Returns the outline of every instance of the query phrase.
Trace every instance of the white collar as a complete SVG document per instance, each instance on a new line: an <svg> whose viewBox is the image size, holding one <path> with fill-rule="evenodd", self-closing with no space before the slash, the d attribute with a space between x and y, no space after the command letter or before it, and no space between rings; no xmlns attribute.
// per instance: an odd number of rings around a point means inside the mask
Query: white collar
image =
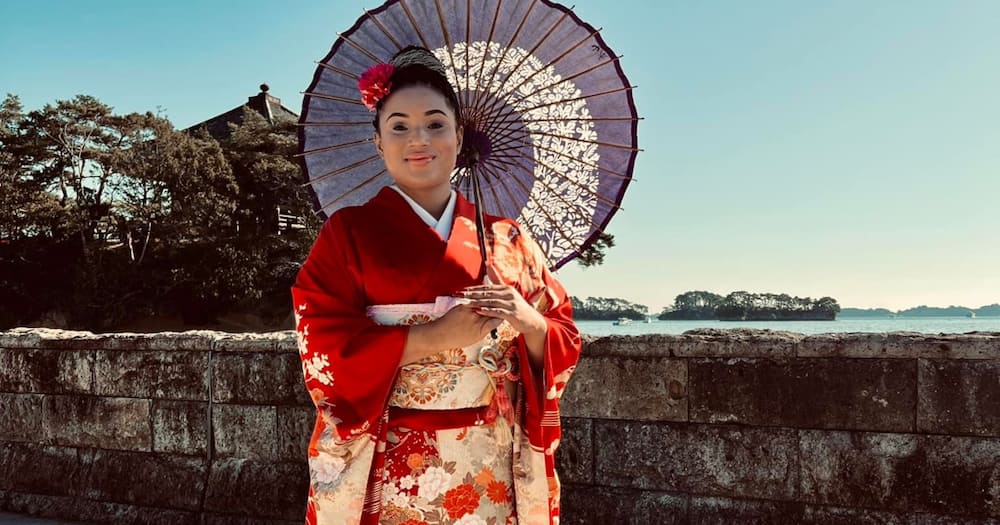
<svg viewBox="0 0 1000 525"><path fill-rule="evenodd" d="M397 186L395 184L388 186L398 192L411 207L416 214L430 227L434 229L445 242L449 239L451 231L456 203L456 194L455 190L451 190L448 202L440 218L436 219L415 201Z"/></svg>

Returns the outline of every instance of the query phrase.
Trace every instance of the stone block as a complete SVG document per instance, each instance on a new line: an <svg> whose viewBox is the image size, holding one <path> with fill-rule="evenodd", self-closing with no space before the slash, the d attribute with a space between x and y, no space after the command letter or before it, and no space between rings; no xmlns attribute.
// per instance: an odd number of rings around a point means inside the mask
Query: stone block
<svg viewBox="0 0 1000 525"><path fill-rule="evenodd" d="M220 332L199 330L180 333L170 332L150 333L146 334L128 333L102 334L103 339L97 348L112 350L141 351L190 351L202 353L206 353L210 351L216 338L224 334Z"/></svg>
<svg viewBox="0 0 1000 525"><path fill-rule="evenodd" d="M215 461L212 467L207 497L204 510L256 518L276 518L286 520L300 520L304 515L308 492L309 473L306 463L271 463L235 458L228 458Z"/></svg>
<svg viewBox="0 0 1000 525"><path fill-rule="evenodd" d="M226 334L217 338L214 343L214 349L218 352L256 352L273 353L277 352L277 346L279 341L283 337L268 333L263 334L253 333L241 333L239 334Z"/></svg>
<svg viewBox="0 0 1000 525"><path fill-rule="evenodd" d="M640 490L597 486L575 485L563 485L562 491L560 525L618 524L630 524L685 525L689 523L687 518L688 504L686 496Z"/></svg>
<svg viewBox="0 0 1000 525"><path fill-rule="evenodd" d="M76 514L74 518L89 523L148 525L201 525L200 517L197 512L162 509L108 502L92 501L84 499L78 499L76 503Z"/></svg>
<svg viewBox="0 0 1000 525"><path fill-rule="evenodd" d="M314 429L316 417L316 409L309 407L289 407L283 406L276 408L277 422L277 440L278 444L277 459L287 461L296 461L303 462L307 460L308 446Z"/></svg>
<svg viewBox="0 0 1000 525"><path fill-rule="evenodd" d="M166 351L127 350L123 351L96 351L95 370L96 393L100 395L111 396L199 400L208 400L209 357L207 352L183 351Z"/></svg>
<svg viewBox="0 0 1000 525"><path fill-rule="evenodd" d="M71 349L76 350L84 350L96 348L100 348L107 336L96 335L91 332L66 330L46 328L15 328L5 333L6 338L0 339L0 346L7 348Z"/></svg>
<svg viewBox="0 0 1000 525"><path fill-rule="evenodd" d="M283 353L219 353L214 356L213 401L217 403L289 405L313 405L304 384L301 363L297 354Z"/></svg>
<svg viewBox="0 0 1000 525"><path fill-rule="evenodd" d="M962 517L953 515L947 516L927 514L918 514L914 516L913 525L1000 525L1000 519Z"/></svg>
<svg viewBox="0 0 1000 525"><path fill-rule="evenodd" d="M215 405L212 410L213 432L217 456L270 460L276 459L278 447L276 407L269 406Z"/></svg>
<svg viewBox="0 0 1000 525"><path fill-rule="evenodd" d="M6 508L12 512L45 518L62 519L84 522L90 524L170 525L200 525L197 513L136 506L118 503L95 501L79 498L12 493L10 497L10 503ZM25 524L36 522L25 519Z"/></svg>
<svg viewBox="0 0 1000 525"><path fill-rule="evenodd" d="M93 354L85 351L21 349L0 349L0 391L23 393L92 393L93 371Z"/></svg>
<svg viewBox="0 0 1000 525"><path fill-rule="evenodd" d="M688 364L690 421L710 423L733 423L763 426L785 426L801 428L822 428L894 431L912 431L915 418L914 409L916 402L916 368L913 360L861 359L815 359L794 358L776 360L762 359L691 359Z"/></svg>
<svg viewBox="0 0 1000 525"><path fill-rule="evenodd" d="M587 484L594 484L593 471L592 420L583 418L564 418L562 420L562 435L559 447L556 451L557 471L561 481L568 483Z"/></svg>
<svg viewBox="0 0 1000 525"><path fill-rule="evenodd" d="M967 434L983 436L1000 436L1000 360L983 361L963 360L923 360L919 361L919 393L917 425L920 432L940 434Z"/></svg>
<svg viewBox="0 0 1000 525"><path fill-rule="evenodd" d="M19 327L4 331L0 331L0 349L31 348L37 348L42 338L40 334L35 331L38 329Z"/></svg>
<svg viewBox="0 0 1000 525"><path fill-rule="evenodd" d="M902 358L982 359L1000 359L1000 334L943 334L935 335L911 332L893 332L891 333L843 333L810 335L802 339L798 345L797 355L801 357Z"/></svg>
<svg viewBox="0 0 1000 525"><path fill-rule="evenodd" d="M791 332L740 328L738 329L702 329L686 331L680 338L671 341L670 347L672 355L682 357L753 357L774 358L791 357L795 355L797 344L805 336Z"/></svg>
<svg viewBox="0 0 1000 525"><path fill-rule="evenodd" d="M606 485L703 495L788 500L797 498L799 484L798 439L795 431L790 429L739 427L712 425L594 421L595 479Z"/></svg>
<svg viewBox="0 0 1000 525"><path fill-rule="evenodd" d="M687 360L666 358L596 357L585 357L580 360L563 396L560 407L563 416L650 421L686 421L688 409L687 380Z"/></svg>
<svg viewBox="0 0 1000 525"><path fill-rule="evenodd" d="M948 515L957 512L973 517L1000 517L1000 439L899 434L818 431L800 431L801 492L803 500L817 503Z"/></svg>
<svg viewBox="0 0 1000 525"><path fill-rule="evenodd" d="M291 353L298 354L299 349L298 344L298 338L294 330L284 330L286 331L275 332L273 333L277 339L276 346L276 350L280 353Z"/></svg>
<svg viewBox="0 0 1000 525"><path fill-rule="evenodd" d="M671 344L680 338L680 336L664 334L648 334L650 335L628 336L615 335L598 337L583 335L584 344L582 351L582 357L626 357L630 358L653 357L667 358L671 356L670 349Z"/></svg>
<svg viewBox="0 0 1000 525"><path fill-rule="evenodd" d="M703 525L756 524L785 523L790 524L802 523L803 511L803 504L796 502L788 502L732 499L715 497L691 497L689 502L688 511L690 522Z"/></svg>
<svg viewBox="0 0 1000 525"><path fill-rule="evenodd" d="M152 400L153 451L188 455L203 456L207 453L209 440L208 433L210 424L208 406L206 402L161 400Z"/></svg>
<svg viewBox="0 0 1000 525"><path fill-rule="evenodd" d="M81 451L82 460L87 469L86 478L78 496L93 500L179 510L198 510L205 484L207 459L174 455L132 452L113 450L90 449Z"/></svg>
<svg viewBox="0 0 1000 525"><path fill-rule="evenodd" d="M204 331L190 331L182 333L165 332L144 334L126 333L95 334L90 332L42 328L17 328L0 334L0 348L29 348L87 350L104 349L127 350L190 350L209 351L214 339L224 334L220 332Z"/></svg>
<svg viewBox="0 0 1000 525"><path fill-rule="evenodd" d="M84 447L97 447L128 450L151 450L152 440L150 424L150 401L142 399L83 396L63 396L49 395L44 398L42 403L44 440L50 444Z"/></svg>
<svg viewBox="0 0 1000 525"><path fill-rule="evenodd" d="M0 489L9 491L60 496L74 496L85 483L86 468L83 463L78 449L37 445L24 443L0 443Z"/></svg>
<svg viewBox="0 0 1000 525"><path fill-rule="evenodd" d="M246 516L237 516L218 514L211 514L207 513L202 515L202 520L199 525L301 525L305 520L305 509L303 508L302 516L295 520L286 520L259 518Z"/></svg>
<svg viewBox="0 0 1000 525"><path fill-rule="evenodd" d="M893 513L860 508L849 508L806 505L802 518L801 523L813 525L917 525L915 515Z"/></svg>
<svg viewBox="0 0 1000 525"><path fill-rule="evenodd" d="M57 519L55 518L75 519L79 518L75 506L76 498L71 496L64 496L29 494L11 492L5 496L6 503L0 509L20 515L27 515L39 518ZM0 517L0 523L8 523L30 525L41 525L42 521L34 521L18 516L18 521L4 521L4 518L10 520L6 514Z"/></svg>
<svg viewBox="0 0 1000 525"><path fill-rule="evenodd" d="M0 441L26 441L35 442L39 441L42 435L42 394L12 394L0 393Z"/></svg>

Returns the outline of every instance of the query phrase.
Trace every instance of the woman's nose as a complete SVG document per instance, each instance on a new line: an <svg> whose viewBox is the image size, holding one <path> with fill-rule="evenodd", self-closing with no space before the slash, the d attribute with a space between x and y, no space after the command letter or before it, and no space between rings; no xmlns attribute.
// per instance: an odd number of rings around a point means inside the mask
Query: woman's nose
<svg viewBox="0 0 1000 525"><path fill-rule="evenodd" d="M430 137L429 131L421 127L422 128L417 128L414 132L410 134L410 138L411 142L420 144L424 144L428 142Z"/></svg>

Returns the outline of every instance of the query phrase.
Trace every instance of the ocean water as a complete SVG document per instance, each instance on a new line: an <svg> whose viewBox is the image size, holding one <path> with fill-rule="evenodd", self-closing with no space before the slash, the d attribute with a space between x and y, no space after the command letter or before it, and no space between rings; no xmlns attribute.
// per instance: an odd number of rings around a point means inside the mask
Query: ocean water
<svg viewBox="0 0 1000 525"><path fill-rule="evenodd" d="M630 324L622 326L615 326L612 321L576 321L582 333L599 336L608 335L679 334L689 330L704 328L715 328L720 329L743 328L765 329L794 332L806 334L862 332L916 332L934 334L946 333L995 332L1000 333L1000 317L982 317L972 318L960 317L900 318L871 319L857 318L840 319L833 321L684 321L674 320L664 321L654 320L649 323L634 321Z"/></svg>

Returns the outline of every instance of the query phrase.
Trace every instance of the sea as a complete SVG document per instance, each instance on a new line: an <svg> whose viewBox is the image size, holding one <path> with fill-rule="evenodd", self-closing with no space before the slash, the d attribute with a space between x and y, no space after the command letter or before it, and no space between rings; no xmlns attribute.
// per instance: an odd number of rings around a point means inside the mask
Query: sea
<svg viewBox="0 0 1000 525"><path fill-rule="evenodd" d="M865 332L914 332L932 334L957 334L973 332L991 332L1000 333L1000 317L978 317L974 318L960 317L897 317L895 318L848 318L831 321L774 321L654 320L650 322L634 321L625 325L616 325L611 321L599 321L583 320L575 322L582 333L596 336L615 335L679 334L689 330L706 328L725 329L742 328L765 329L794 332L804 334Z"/></svg>

